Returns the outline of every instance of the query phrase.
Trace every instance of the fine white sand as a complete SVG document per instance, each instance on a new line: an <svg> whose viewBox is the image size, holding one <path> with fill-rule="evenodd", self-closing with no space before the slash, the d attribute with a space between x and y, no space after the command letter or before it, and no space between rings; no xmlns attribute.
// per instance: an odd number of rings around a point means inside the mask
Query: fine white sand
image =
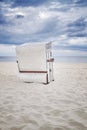
<svg viewBox="0 0 87 130"><path fill-rule="evenodd" d="M51 82L50 84L46 85L39 83L25 83L22 81L17 77L18 73L17 64L13 62L0 62L0 130L87 130L87 64L79 63L74 64L68 63L55 63L54 66L54 77L55 81Z"/></svg>

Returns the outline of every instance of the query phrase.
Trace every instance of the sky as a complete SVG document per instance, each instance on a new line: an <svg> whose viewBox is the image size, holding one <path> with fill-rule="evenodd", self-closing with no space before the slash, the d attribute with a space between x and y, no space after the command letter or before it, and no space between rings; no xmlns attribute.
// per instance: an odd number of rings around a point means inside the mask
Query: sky
<svg viewBox="0 0 87 130"><path fill-rule="evenodd" d="M15 54L15 46L25 43L41 42L45 43L46 42L52 41L53 43L53 52L55 56L87 56L87 0L0 0L0 56L14 56Z"/></svg>

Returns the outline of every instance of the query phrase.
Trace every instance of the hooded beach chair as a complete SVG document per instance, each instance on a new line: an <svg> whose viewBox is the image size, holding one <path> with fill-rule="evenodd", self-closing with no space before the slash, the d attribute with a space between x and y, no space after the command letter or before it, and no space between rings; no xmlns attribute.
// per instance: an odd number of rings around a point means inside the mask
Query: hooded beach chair
<svg viewBox="0 0 87 130"><path fill-rule="evenodd" d="M52 46L51 41L50 43L44 44L25 44L17 46L16 49L17 60L18 68L20 76L20 78L26 82L42 82L47 84L52 81L54 80L53 75L53 63L54 59L52 57L51 44Z"/></svg>

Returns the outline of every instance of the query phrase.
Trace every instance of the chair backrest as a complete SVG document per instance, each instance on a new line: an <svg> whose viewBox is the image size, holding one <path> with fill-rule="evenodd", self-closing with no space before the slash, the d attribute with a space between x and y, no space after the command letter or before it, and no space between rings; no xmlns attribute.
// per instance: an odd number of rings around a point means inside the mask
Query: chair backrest
<svg viewBox="0 0 87 130"><path fill-rule="evenodd" d="M19 66L19 70L22 71L47 71L47 53L51 48L51 43L47 44L29 44L21 45L16 47L17 58Z"/></svg>
<svg viewBox="0 0 87 130"><path fill-rule="evenodd" d="M50 59L51 57L51 53L52 55L51 50L52 43L50 42L46 44L46 55L47 59Z"/></svg>

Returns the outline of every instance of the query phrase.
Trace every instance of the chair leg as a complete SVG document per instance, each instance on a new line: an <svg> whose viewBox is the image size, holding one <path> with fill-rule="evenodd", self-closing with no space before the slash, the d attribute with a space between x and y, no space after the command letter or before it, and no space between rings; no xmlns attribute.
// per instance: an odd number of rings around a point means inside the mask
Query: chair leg
<svg viewBox="0 0 87 130"><path fill-rule="evenodd" d="M50 83L48 81L48 74L47 72L46 79L46 84Z"/></svg>

